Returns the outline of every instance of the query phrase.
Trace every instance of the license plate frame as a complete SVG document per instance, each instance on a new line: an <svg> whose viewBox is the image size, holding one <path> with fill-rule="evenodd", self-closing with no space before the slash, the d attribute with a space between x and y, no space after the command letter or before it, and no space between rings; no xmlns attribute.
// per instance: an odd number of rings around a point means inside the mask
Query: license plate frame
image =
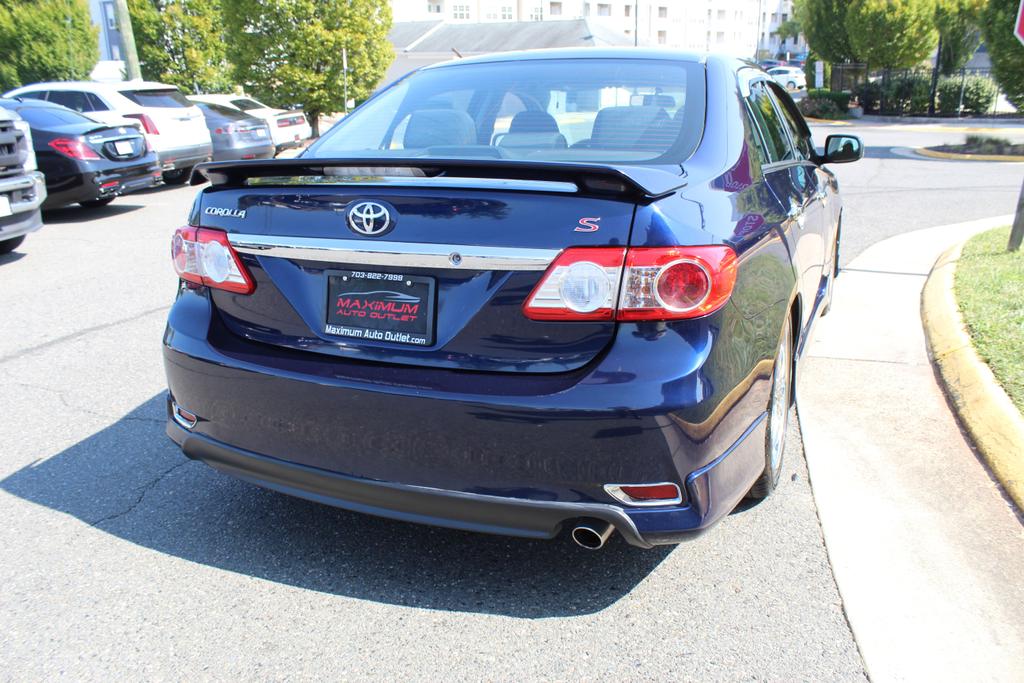
<svg viewBox="0 0 1024 683"><path fill-rule="evenodd" d="M406 346L429 347L435 342L437 279L431 276L348 269L325 271L325 312L323 334L352 340L391 343Z"/></svg>
<svg viewBox="0 0 1024 683"><path fill-rule="evenodd" d="M127 156L134 154L134 147L130 140L118 140L113 143L115 151L118 155Z"/></svg>
<svg viewBox="0 0 1024 683"><path fill-rule="evenodd" d="M0 218L4 218L13 215L13 211L11 205L10 199L5 195L0 195Z"/></svg>

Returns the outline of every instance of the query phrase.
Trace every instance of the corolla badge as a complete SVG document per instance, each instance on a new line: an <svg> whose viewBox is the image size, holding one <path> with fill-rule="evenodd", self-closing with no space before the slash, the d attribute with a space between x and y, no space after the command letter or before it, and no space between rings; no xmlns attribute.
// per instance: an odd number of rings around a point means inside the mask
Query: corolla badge
<svg viewBox="0 0 1024 683"><path fill-rule="evenodd" d="M387 206L381 203L372 201L362 201L354 204L348 210L347 219L350 229L358 234L369 236L379 236L394 228L394 221Z"/></svg>

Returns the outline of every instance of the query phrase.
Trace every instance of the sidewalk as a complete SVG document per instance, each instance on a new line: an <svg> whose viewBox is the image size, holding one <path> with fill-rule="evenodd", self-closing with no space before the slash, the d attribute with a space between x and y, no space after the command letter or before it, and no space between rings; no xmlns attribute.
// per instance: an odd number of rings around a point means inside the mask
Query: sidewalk
<svg viewBox="0 0 1024 683"><path fill-rule="evenodd" d="M921 290L929 270L942 251L968 235L1010 222L1010 216L907 233L878 243L858 257L840 274L832 313L821 321L801 370L798 403L811 482L830 558L851 626L872 680L1024 680L1024 525L963 438L927 359L920 315Z"/></svg>

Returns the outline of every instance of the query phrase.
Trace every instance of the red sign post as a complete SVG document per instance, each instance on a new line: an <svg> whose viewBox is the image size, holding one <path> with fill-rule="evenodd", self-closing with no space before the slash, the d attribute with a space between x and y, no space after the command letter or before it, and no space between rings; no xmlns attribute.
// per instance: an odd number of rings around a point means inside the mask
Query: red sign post
<svg viewBox="0 0 1024 683"><path fill-rule="evenodd" d="M1024 44L1024 0L1021 0L1016 19L1014 32L1017 38Z"/></svg>

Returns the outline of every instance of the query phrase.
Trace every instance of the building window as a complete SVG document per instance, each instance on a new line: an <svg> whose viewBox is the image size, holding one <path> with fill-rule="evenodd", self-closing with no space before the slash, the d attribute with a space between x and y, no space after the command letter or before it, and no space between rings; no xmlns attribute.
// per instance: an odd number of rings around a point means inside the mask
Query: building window
<svg viewBox="0 0 1024 683"><path fill-rule="evenodd" d="M562 2L551 2L549 8L549 15L554 16L558 16L562 14Z"/></svg>
<svg viewBox="0 0 1024 683"><path fill-rule="evenodd" d="M628 4L624 6L624 15L625 17L629 17L631 16L632 6Z"/></svg>
<svg viewBox="0 0 1024 683"><path fill-rule="evenodd" d="M470 19L470 5L453 5L452 12L453 19L462 20L466 20Z"/></svg>
<svg viewBox="0 0 1024 683"><path fill-rule="evenodd" d="M722 9L718 10L717 15L718 20L722 21L726 20L726 10L720 10Z"/></svg>
<svg viewBox="0 0 1024 683"><path fill-rule="evenodd" d="M725 42L725 33L721 31L720 31L716 33L716 41L719 45Z"/></svg>
<svg viewBox="0 0 1024 683"><path fill-rule="evenodd" d="M428 13L434 13L439 14L442 12L442 8L439 4L429 3L428 6Z"/></svg>
<svg viewBox="0 0 1024 683"><path fill-rule="evenodd" d="M509 21L513 20L513 8L510 6L502 6L501 9L501 19L504 21Z"/></svg>
<svg viewBox="0 0 1024 683"><path fill-rule="evenodd" d="M611 4L599 3L597 6L597 16L611 16Z"/></svg>
<svg viewBox="0 0 1024 683"><path fill-rule="evenodd" d="M531 21L543 21L543 11L542 7L538 6L530 10L529 19ZM511 7L507 9L511 11Z"/></svg>
<svg viewBox="0 0 1024 683"><path fill-rule="evenodd" d="M664 30L659 30L657 33L657 40L658 44L667 44L667 32Z"/></svg>
<svg viewBox="0 0 1024 683"><path fill-rule="evenodd" d="M666 7L659 7L658 10L658 18L663 18L661 19L667 18L668 14L668 8Z"/></svg>

